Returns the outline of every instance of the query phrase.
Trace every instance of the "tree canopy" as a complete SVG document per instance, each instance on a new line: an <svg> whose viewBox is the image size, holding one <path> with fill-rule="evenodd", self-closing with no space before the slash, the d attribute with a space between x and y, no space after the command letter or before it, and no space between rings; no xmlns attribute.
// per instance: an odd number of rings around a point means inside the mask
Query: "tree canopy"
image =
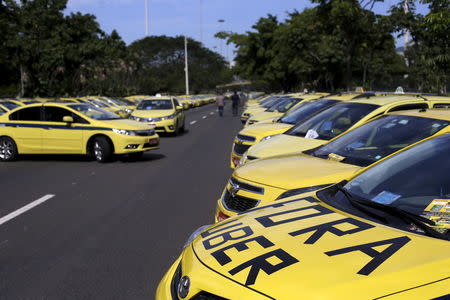
<svg viewBox="0 0 450 300"><path fill-rule="evenodd" d="M157 92L180 93L184 90L184 46L182 37L149 37L127 46L115 30L108 34L101 29L94 16L89 14L73 13L69 15L63 15L68 0L0 0L0 33L2 37L0 44L0 96L72 96L92 94L123 95L137 93L153 93ZM225 83L230 80L231 74L224 58L189 38L189 49L191 84L194 91L207 91L213 89L215 85Z"/></svg>
<svg viewBox="0 0 450 300"><path fill-rule="evenodd" d="M226 39L228 43L234 43L237 47L235 72L241 76L250 79L269 90L290 91L306 88L325 90L351 89L357 86L362 86L370 90L393 89L401 84L410 90L444 92L449 80L449 40L450 24L448 0L421 0L430 6L430 13L425 16L414 13L414 2L411 3L412 13L406 14L403 9L403 1L391 9L390 15L380 15L362 7L361 2L354 0L312 0L317 6L300 12L296 11L289 13L286 20L281 21L272 15L260 18L253 26L251 31L241 34L220 31L215 37ZM396 36L407 31L411 32L414 42L403 53L396 48ZM366 6L378 1L366 1Z"/></svg>

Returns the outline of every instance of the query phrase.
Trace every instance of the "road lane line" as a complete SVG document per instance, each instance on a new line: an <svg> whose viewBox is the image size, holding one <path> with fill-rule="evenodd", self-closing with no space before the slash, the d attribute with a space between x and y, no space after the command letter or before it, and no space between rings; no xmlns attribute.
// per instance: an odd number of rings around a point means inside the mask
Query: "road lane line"
<svg viewBox="0 0 450 300"><path fill-rule="evenodd" d="M195 121L190 122L190 125L192 125L196 123L198 121L193 120Z"/></svg>
<svg viewBox="0 0 450 300"><path fill-rule="evenodd" d="M1 218L0 219L0 226L9 221L39 205L45 202L54 197L55 197L55 195L49 194L38 199L7 215Z"/></svg>
<svg viewBox="0 0 450 300"><path fill-rule="evenodd" d="M205 119L208 117L206 116L201 117L204 119Z"/></svg>

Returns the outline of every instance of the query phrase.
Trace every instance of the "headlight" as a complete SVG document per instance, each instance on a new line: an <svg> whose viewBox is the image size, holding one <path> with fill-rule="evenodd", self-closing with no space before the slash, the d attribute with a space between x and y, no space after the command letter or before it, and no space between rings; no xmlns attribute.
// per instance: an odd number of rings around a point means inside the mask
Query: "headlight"
<svg viewBox="0 0 450 300"><path fill-rule="evenodd" d="M273 135L267 136L261 139L261 142L267 140L268 140L280 134L275 134L277 135Z"/></svg>
<svg viewBox="0 0 450 300"><path fill-rule="evenodd" d="M130 113L133 111L131 109L127 108L125 110L126 113Z"/></svg>
<svg viewBox="0 0 450 300"><path fill-rule="evenodd" d="M175 114L169 115L170 116L161 117L161 120L167 120L172 119L176 116L176 112Z"/></svg>
<svg viewBox="0 0 450 300"><path fill-rule="evenodd" d="M190 244L191 244L194 239L202 232L202 231L212 225L203 225L194 231L190 236L184 245L183 248L185 248Z"/></svg>
<svg viewBox="0 0 450 300"><path fill-rule="evenodd" d="M280 200L280 199L289 197L301 194L315 191L326 187L332 185L330 184L326 184L324 185L320 185L302 188L290 190L286 192L279 196L276 200Z"/></svg>
<svg viewBox="0 0 450 300"><path fill-rule="evenodd" d="M142 119L138 117L136 117L131 115L130 117L129 115L129 119L139 121Z"/></svg>
<svg viewBox="0 0 450 300"><path fill-rule="evenodd" d="M246 160L247 160L248 152L249 151L246 151L241 158L239 162L238 166L240 166L244 164L245 164Z"/></svg>
<svg viewBox="0 0 450 300"><path fill-rule="evenodd" d="M130 130L116 129L112 129L113 132L117 134L128 135L135 136L136 134L135 132Z"/></svg>

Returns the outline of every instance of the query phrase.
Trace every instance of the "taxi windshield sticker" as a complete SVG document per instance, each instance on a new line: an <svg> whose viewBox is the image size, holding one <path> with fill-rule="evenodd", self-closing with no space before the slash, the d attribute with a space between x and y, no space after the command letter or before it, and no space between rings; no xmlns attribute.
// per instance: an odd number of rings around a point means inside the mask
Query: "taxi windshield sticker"
<svg viewBox="0 0 450 300"><path fill-rule="evenodd" d="M310 139L315 139L319 137L319 135L315 130L311 129L309 130L308 130L305 136L305 138Z"/></svg>
<svg viewBox="0 0 450 300"><path fill-rule="evenodd" d="M332 153L328 154L328 156L329 160L336 161L336 162L340 162L344 160L345 158L344 156L340 156L340 155L333 153Z"/></svg>
<svg viewBox="0 0 450 300"><path fill-rule="evenodd" d="M376 202L381 204L388 205L392 203L401 197L401 195L400 195L386 191L383 191L373 198L372 201Z"/></svg>
<svg viewBox="0 0 450 300"><path fill-rule="evenodd" d="M429 219L435 222L436 227L440 227L444 229L450 229L450 199L435 199L424 209L423 215Z"/></svg>

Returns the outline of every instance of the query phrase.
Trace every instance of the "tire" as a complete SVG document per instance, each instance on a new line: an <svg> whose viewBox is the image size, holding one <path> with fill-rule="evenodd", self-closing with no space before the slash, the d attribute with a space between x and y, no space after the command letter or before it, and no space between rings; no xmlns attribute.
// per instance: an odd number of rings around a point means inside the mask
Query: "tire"
<svg viewBox="0 0 450 300"><path fill-rule="evenodd" d="M103 137L99 137L95 138L92 144L91 152L94 158L99 162L105 162L109 161L112 157L113 153L113 150L111 145L107 138Z"/></svg>
<svg viewBox="0 0 450 300"><path fill-rule="evenodd" d="M137 160L141 159L144 153L145 152L140 151L142 152L137 152L131 153L129 154L129 158L132 160Z"/></svg>
<svg viewBox="0 0 450 300"><path fill-rule="evenodd" d="M180 133L184 133L185 131L185 120L183 120L183 124L181 128L180 129Z"/></svg>
<svg viewBox="0 0 450 300"><path fill-rule="evenodd" d="M18 154L17 147L15 143L11 138L7 137L0 137L0 161L12 161L16 159Z"/></svg>
<svg viewBox="0 0 450 300"><path fill-rule="evenodd" d="M178 122L175 126L175 129L173 133L172 134L173 136L177 136L179 135L181 130L180 129L178 126Z"/></svg>

